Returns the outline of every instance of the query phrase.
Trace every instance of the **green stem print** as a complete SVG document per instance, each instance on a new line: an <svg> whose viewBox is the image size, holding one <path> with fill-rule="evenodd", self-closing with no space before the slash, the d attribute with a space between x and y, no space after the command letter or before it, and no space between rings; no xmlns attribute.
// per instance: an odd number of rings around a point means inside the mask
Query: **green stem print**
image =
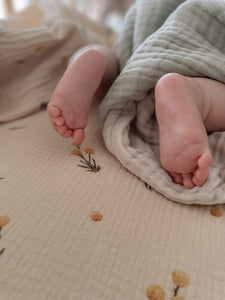
<svg viewBox="0 0 225 300"><path fill-rule="evenodd" d="M10 220L8 216L0 216L0 240L1 238L1 234L2 228L8 224ZM5 248L4 248L0 250L0 255L2 255L5 250Z"/></svg>
<svg viewBox="0 0 225 300"><path fill-rule="evenodd" d="M77 146L77 149L74 149L71 153L71 154L79 156L81 158L80 160L80 164L78 164L78 166L84 168L87 172L91 172L96 173L99 171L100 171L101 167L98 165L96 163L95 159L90 156L94 153L94 150L91 148L86 148L84 151L87 155L83 154L80 148L80 146Z"/></svg>
<svg viewBox="0 0 225 300"><path fill-rule="evenodd" d="M178 295L178 291L180 288L184 288L189 286L190 284L190 279L188 275L184 272L180 270L174 270L171 275L172 277L173 283L174 283L176 287L173 290L173 294L172 298L169 299L174 300L184 300L186 299L182 296ZM166 294L163 288L159 285L157 285L153 284L153 285L148 286L146 290L146 295L149 300L166 300Z"/></svg>
<svg viewBox="0 0 225 300"><path fill-rule="evenodd" d="M174 296L178 296L177 295L179 289L179 287L178 285L175 289L174 287Z"/></svg>
<svg viewBox="0 0 225 300"><path fill-rule="evenodd" d="M0 255L2 255L5 249L4 247L0 252Z"/></svg>

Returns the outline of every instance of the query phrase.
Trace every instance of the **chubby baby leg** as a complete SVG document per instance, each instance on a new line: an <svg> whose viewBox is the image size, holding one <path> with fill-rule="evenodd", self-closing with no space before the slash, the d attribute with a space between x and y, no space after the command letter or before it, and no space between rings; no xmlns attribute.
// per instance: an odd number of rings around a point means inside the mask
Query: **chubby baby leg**
<svg viewBox="0 0 225 300"><path fill-rule="evenodd" d="M212 157L209 146L207 131L220 131L225 130L225 84L217 81L205 78L192 78L173 73L164 75L158 82L155 89L155 97L156 115L159 127L160 149L160 157L162 166L169 172L175 183L181 184L188 188L192 188L197 185L200 186L204 184L208 176L209 168L212 161Z"/></svg>
<svg viewBox="0 0 225 300"><path fill-rule="evenodd" d="M87 124L88 114L89 108L94 95L101 85L108 89L109 87L117 76L117 60L113 51L105 46L97 45L91 45L81 49L72 56L69 62L68 67L57 86L52 96L47 108L51 122L58 133L60 133L64 138L72 137L76 144L81 144L84 138L84 130Z"/></svg>

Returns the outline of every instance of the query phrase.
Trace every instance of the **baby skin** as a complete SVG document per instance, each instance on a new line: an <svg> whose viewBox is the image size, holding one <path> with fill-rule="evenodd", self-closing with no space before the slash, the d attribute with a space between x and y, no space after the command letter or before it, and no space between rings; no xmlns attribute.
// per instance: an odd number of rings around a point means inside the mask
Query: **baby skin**
<svg viewBox="0 0 225 300"><path fill-rule="evenodd" d="M155 101L156 115L159 127L160 160L162 165L168 172L175 183L180 184L190 189L194 187L203 185L207 179L209 170L212 160L212 155L209 148L207 132L218 131L225 131L225 84L217 81L205 78L196 78L186 77L175 73L171 73L163 76L157 83L155 89ZM83 48L73 55L69 62L67 69L57 86L48 105L48 111L50 119L56 131L66 138L72 137L76 144L81 144L85 136L84 131L87 124L88 114L91 102L96 92L104 88L107 90L115 79L118 73L118 67L116 57L113 51L104 46L96 45L93 45Z"/></svg>
<svg viewBox="0 0 225 300"><path fill-rule="evenodd" d="M101 95L104 95L118 74L118 68L116 56L113 51L104 46L98 45L91 45L81 49L70 58L67 69L58 84L52 96L47 108L51 122L56 131L64 137L67 138L71 137L77 145L80 145L84 139L85 135L84 130L87 124L89 108L96 92L97 92Z"/></svg>

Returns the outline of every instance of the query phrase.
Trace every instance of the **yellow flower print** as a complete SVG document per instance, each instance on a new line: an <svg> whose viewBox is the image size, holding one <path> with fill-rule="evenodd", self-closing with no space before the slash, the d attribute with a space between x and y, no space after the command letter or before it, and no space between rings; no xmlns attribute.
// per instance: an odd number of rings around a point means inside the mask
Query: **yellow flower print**
<svg viewBox="0 0 225 300"><path fill-rule="evenodd" d="M81 150L77 149L75 149L71 151L71 154L74 155L80 155L82 153Z"/></svg>
<svg viewBox="0 0 225 300"><path fill-rule="evenodd" d="M0 228L4 227L5 226L9 223L10 219L8 216L0 216Z"/></svg>
<svg viewBox="0 0 225 300"><path fill-rule="evenodd" d="M174 288L174 297L179 297L177 296L177 295L179 288L183 288L189 286L190 282L189 276L187 274L180 270L176 270L172 272L172 279L174 283L176 286L176 288ZM178 298L174 298L176 299ZM180 299L182 300L182 298ZM179 300L179 298L178 299Z"/></svg>
<svg viewBox="0 0 225 300"><path fill-rule="evenodd" d="M45 48L41 45L40 45L36 47L35 51L38 52L40 52Z"/></svg>
<svg viewBox="0 0 225 300"><path fill-rule="evenodd" d="M2 229L2 228L8 224L10 220L11 219L7 216L0 216L0 233ZM3 251L4 253L5 248L4 248L0 251L0 255L2 255ZM1 234L0 237L1 239Z"/></svg>
<svg viewBox="0 0 225 300"><path fill-rule="evenodd" d="M90 215L91 219L96 222L98 222L102 220L103 216L99 211L93 211Z"/></svg>
<svg viewBox="0 0 225 300"><path fill-rule="evenodd" d="M67 64L69 60L69 57L68 56L64 56L64 58L63 56L61 60L62 62L63 63Z"/></svg>
<svg viewBox="0 0 225 300"><path fill-rule="evenodd" d="M80 160L80 164L77 165L83 168L88 172L92 172L95 173L99 171L100 171L101 167L100 166L96 164L96 162L94 158L92 158L91 153L92 155L95 151L91 148L86 148L84 151L84 152L89 155L86 155L81 151L80 146L77 146L77 149L74 149L71 153L71 154L79 156L81 158Z"/></svg>
<svg viewBox="0 0 225 300"><path fill-rule="evenodd" d="M148 287L146 291L146 294L149 300L165 300L165 295L166 295L164 290L163 290L161 286L157 285L152 285Z"/></svg>
<svg viewBox="0 0 225 300"><path fill-rule="evenodd" d="M223 215L222 211L218 208L214 207L210 209L210 214L215 217L222 217Z"/></svg>
<svg viewBox="0 0 225 300"><path fill-rule="evenodd" d="M172 279L175 285L179 287L185 287L189 286L190 282L190 280L187 274L182 271L178 270L175 270L172 274Z"/></svg>
<svg viewBox="0 0 225 300"><path fill-rule="evenodd" d="M94 150L91 148L86 148L84 151L85 153L90 154L94 154Z"/></svg>
<svg viewBox="0 0 225 300"><path fill-rule="evenodd" d="M76 144L73 140L72 145L73 145L79 148L81 145L80 143L80 145Z"/></svg>

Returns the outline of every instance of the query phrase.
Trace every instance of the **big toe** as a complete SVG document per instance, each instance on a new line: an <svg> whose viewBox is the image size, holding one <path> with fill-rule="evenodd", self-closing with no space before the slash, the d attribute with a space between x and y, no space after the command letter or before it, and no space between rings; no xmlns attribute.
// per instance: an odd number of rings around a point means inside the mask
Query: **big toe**
<svg viewBox="0 0 225 300"><path fill-rule="evenodd" d="M84 129L80 128L78 129L74 129L72 134L72 138L76 145L81 145L85 137L85 134Z"/></svg>
<svg viewBox="0 0 225 300"><path fill-rule="evenodd" d="M188 188L189 189L193 189L191 188L195 187L195 183L193 182L193 178L191 173L184 175L182 175L183 179L183 183L184 187Z"/></svg>
<svg viewBox="0 0 225 300"><path fill-rule="evenodd" d="M210 165L212 161L212 155L210 151L208 150L206 151L205 151L199 159L198 162L198 167L196 171L194 172L193 181L197 186L200 186L204 184L208 176L209 170Z"/></svg>

